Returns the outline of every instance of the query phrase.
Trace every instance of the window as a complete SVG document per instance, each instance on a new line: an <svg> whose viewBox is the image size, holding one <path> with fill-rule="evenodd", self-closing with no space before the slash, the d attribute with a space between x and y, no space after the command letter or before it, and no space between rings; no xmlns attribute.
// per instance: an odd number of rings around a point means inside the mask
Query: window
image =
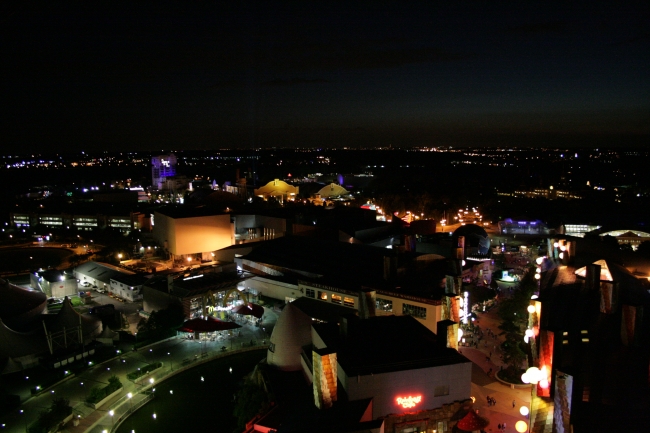
<svg viewBox="0 0 650 433"><path fill-rule="evenodd" d="M402 313L405 315L410 315L414 317L422 319L426 319L426 307L421 307L405 303L403 305L403 309Z"/></svg>
<svg viewBox="0 0 650 433"><path fill-rule="evenodd" d="M438 421L437 424L437 433L442 433L447 431L447 422L446 420L444 421Z"/></svg>
<svg viewBox="0 0 650 433"><path fill-rule="evenodd" d="M319 291L318 294L318 299L322 300L326 300L328 299L327 292Z"/></svg>
<svg viewBox="0 0 650 433"><path fill-rule="evenodd" d="M434 395L435 397L449 395L449 386L447 385L443 385L445 386L436 386L434 390Z"/></svg>
<svg viewBox="0 0 650 433"><path fill-rule="evenodd" d="M354 307L355 303L353 298L348 297L344 297L343 302L344 305L348 307Z"/></svg>
<svg viewBox="0 0 650 433"><path fill-rule="evenodd" d="M274 343L270 343L268 349L270 352L274 353L275 351L275 345Z"/></svg>
<svg viewBox="0 0 650 433"><path fill-rule="evenodd" d="M312 289L306 289L306 296L311 298L315 298L315 291Z"/></svg>
<svg viewBox="0 0 650 433"><path fill-rule="evenodd" d="M342 303L342 299L340 295L332 294L331 299L332 302L337 304L341 304Z"/></svg>
<svg viewBox="0 0 650 433"><path fill-rule="evenodd" d="M393 305L392 300L387 300L380 298L376 298L376 309L380 311L391 312L393 311Z"/></svg>

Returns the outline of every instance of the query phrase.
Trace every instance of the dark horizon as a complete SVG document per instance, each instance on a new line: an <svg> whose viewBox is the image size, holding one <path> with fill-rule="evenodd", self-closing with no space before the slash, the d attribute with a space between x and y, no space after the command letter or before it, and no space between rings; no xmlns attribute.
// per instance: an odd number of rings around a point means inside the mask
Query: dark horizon
<svg viewBox="0 0 650 433"><path fill-rule="evenodd" d="M638 147L650 142L650 41L647 30L650 8L646 2L553 2L541 5L512 2L494 4L470 1L445 4L385 2L380 5L277 2L247 2L225 5L209 3L188 4L167 2L94 3L18 2L5 8L0 34L5 63L0 121L4 146L27 152L97 150L151 150L167 148L199 149L275 147L400 147L469 146Z"/></svg>

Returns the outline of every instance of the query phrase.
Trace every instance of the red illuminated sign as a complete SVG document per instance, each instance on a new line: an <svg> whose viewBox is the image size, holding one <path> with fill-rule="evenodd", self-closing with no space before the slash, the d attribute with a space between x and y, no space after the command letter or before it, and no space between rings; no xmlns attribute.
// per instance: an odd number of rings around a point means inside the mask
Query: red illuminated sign
<svg viewBox="0 0 650 433"><path fill-rule="evenodd" d="M397 404L403 407L404 408L411 408L418 404L422 401L422 397L423 396L419 395L418 396L398 397L396 400Z"/></svg>

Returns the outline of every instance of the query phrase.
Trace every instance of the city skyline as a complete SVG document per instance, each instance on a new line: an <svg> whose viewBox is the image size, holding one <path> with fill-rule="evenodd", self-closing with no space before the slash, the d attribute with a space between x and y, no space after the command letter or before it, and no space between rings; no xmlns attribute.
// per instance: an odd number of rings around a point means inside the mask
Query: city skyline
<svg viewBox="0 0 650 433"><path fill-rule="evenodd" d="M121 6L105 3L83 5L38 3L13 5L5 16L1 34L7 42L1 50L9 66L5 71L2 125L5 144L26 151L124 150L248 148L276 146L372 147L445 146L643 146L650 135L648 36L648 6L640 2L553 3L542 6L516 3L493 5L471 2L449 4L385 3L375 7L359 3L333 6L327 3L248 3L225 5L163 3Z"/></svg>

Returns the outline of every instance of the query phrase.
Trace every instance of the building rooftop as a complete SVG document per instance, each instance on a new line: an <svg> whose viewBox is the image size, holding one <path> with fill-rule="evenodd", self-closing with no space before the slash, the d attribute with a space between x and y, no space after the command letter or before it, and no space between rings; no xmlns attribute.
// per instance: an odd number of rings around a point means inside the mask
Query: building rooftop
<svg viewBox="0 0 650 433"><path fill-rule="evenodd" d="M84 274L92 278L98 279L105 282L109 282L111 278L118 277L122 275L135 275L135 273L106 263L102 263L93 261L90 261L75 267L75 272Z"/></svg>
<svg viewBox="0 0 650 433"><path fill-rule="evenodd" d="M315 283L355 291L366 287L439 301L444 292L442 281L449 270L447 260L421 260L425 255L412 252L399 253L395 250L345 242L327 241L308 237L292 236L257 243L251 252L245 255L242 259L263 264L280 272L285 276L294 276L308 284Z"/></svg>
<svg viewBox="0 0 650 433"><path fill-rule="evenodd" d="M347 335L339 330L341 325L334 323L313 324L313 328L323 340L328 348L336 351L338 362L348 376L374 374L472 362L455 350L444 346L437 341L436 335L411 316L382 316L365 319L358 319L348 316Z"/></svg>
<svg viewBox="0 0 650 433"><path fill-rule="evenodd" d="M216 292L223 291L236 287L238 283L252 277L252 274L235 272L224 272L220 273L213 273L191 274L182 274L173 279L173 293L180 298L201 294L210 291ZM164 292L168 292L168 276L157 276L150 279L146 284L147 287Z"/></svg>
<svg viewBox="0 0 650 433"><path fill-rule="evenodd" d="M314 319L327 322L338 322L342 316L350 314L356 314L358 310L310 298L304 296L297 299L291 303L292 305L300 310L308 316Z"/></svg>
<svg viewBox="0 0 650 433"><path fill-rule="evenodd" d="M211 207L203 206L197 206L169 205L157 209L156 212L174 219L182 218L201 217L205 216L224 215L223 211L215 209Z"/></svg>
<svg viewBox="0 0 650 433"><path fill-rule="evenodd" d="M146 276L137 274L133 275L119 274L121 275L114 275L111 279L129 286L138 286L142 285L150 279L151 275Z"/></svg>

